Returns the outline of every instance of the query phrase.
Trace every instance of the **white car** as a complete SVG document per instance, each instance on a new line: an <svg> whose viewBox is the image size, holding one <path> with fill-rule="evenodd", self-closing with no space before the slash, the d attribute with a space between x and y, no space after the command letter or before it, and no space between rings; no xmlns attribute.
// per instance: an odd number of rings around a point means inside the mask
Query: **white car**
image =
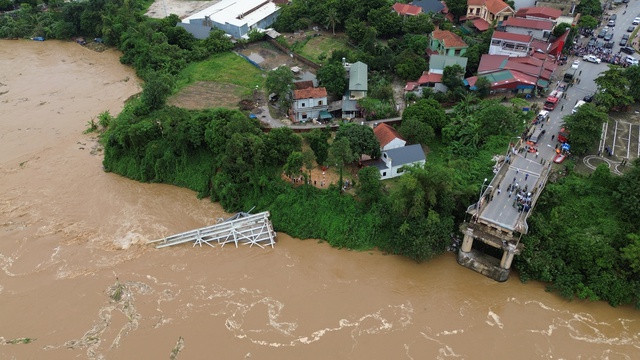
<svg viewBox="0 0 640 360"><path fill-rule="evenodd" d="M640 17L636 17L636 19L635 17L632 23L633 25L637 25L640 24Z"/></svg>
<svg viewBox="0 0 640 360"><path fill-rule="evenodd" d="M574 60L572 63L571 68L573 69L577 69L579 67L580 61L578 60Z"/></svg>
<svg viewBox="0 0 640 360"><path fill-rule="evenodd" d="M583 58L584 61L590 62L594 63L599 64L601 63L601 59L597 57L594 55L585 55Z"/></svg>

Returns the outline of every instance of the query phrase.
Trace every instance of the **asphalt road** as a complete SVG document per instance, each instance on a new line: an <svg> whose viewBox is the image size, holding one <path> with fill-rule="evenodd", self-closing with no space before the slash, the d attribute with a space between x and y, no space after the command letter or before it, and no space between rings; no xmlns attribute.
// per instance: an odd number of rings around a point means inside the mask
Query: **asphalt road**
<svg viewBox="0 0 640 360"><path fill-rule="evenodd" d="M557 142L557 133L562 128L563 117L570 114L575 104L584 97L595 92L597 87L594 81L600 74L608 69L608 63L596 64L585 62L580 59L578 71L580 83L569 87L566 92L567 97L560 102L557 108L550 112L550 117L548 121L538 126L547 131L536 146L539 153L537 158L535 153L519 153L510 157L512 161L510 165L505 164L508 168L504 176L498 175L482 186L481 191L483 195L479 197L481 208L480 219L494 223L508 229L515 230L520 214L514 204L514 195L509 196L507 189L510 184L516 183L521 187L528 186L528 192L541 185L544 179L540 179L546 166L552 166ZM618 44L635 17L640 14L640 0L631 0L627 9L623 5L614 10L608 10L609 14L617 13L617 17L614 38L616 44L612 50L617 51L621 48ZM578 58L569 58L568 64L556 71L555 76L556 80L561 79L573 60ZM487 194L493 194L493 200L486 202ZM588 42L589 38L583 38L581 42ZM505 154L509 145L505 144ZM540 164L543 159L546 165ZM516 142L516 137L511 141ZM514 134L517 138L520 134ZM552 86L550 91L556 87ZM499 194L497 188L501 190ZM626 10L626 14L622 13Z"/></svg>

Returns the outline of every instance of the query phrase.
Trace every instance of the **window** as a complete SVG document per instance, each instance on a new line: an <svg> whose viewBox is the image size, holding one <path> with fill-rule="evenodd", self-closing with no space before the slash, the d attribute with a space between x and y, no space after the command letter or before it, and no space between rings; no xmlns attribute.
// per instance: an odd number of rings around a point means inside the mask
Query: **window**
<svg viewBox="0 0 640 360"><path fill-rule="evenodd" d="M382 173L382 177L386 177L387 175L386 171Z"/></svg>
<svg viewBox="0 0 640 360"><path fill-rule="evenodd" d="M303 101L303 103L301 103L301 107L306 107L306 105Z"/></svg>
<svg viewBox="0 0 640 360"><path fill-rule="evenodd" d="M305 113L306 114L302 114L302 119L307 119L307 114Z"/></svg>
<svg viewBox="0 0 640 360"><path fill-rule="evenodd" d="M397 172L399 174L403 173L404 171L404 167L402 167L398 169Z"/></svg>
<svg viewBox="0 0 640 360"><path fill-rule="evenodd" d="M385 153L383 153L383 157L386 159L387 158L387 154Z"/></svg>
<svg viewBox="0 0 640 360"><path fill-rule="evenodd" d="M323 105L323 104L322 100L319 100L318 103L319 106Z"/></svg>

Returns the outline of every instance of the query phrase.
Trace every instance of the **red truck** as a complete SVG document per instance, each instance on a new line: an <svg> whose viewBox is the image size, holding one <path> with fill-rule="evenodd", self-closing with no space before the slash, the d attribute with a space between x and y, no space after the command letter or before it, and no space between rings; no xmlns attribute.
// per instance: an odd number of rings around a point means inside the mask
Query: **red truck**
<svg viewBox="0 0 640 360"><path fill-rule="evenodd" d="M566 143L568 141L569 135L569 131L564 128L563 128L558 132L557 139L558 141L562 143Z"/></svg>
<svg viewBox="0 0 640 360"><path fill-rule="evenodd" d="M559 90L554 90L547 98L543 106L544 110L553 111L551 110L555 109L561 98L562 98L563 92Z"/></svg>

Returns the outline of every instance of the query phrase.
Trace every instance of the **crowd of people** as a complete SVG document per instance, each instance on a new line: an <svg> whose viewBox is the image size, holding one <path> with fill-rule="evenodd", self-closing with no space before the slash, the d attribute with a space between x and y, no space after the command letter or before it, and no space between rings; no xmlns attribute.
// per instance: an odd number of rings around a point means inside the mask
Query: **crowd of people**
<svg viewBox="0 0 640 360"><path fill-rule="evenodd" d="M570 54L574 56L582 57L586 55L594 55L599 58L604 62L616 65L627 66L626 62L623 61L625 56L620 52L614 52L610 49L605 48L594 45L575 44L570 50Z"/></svg>

